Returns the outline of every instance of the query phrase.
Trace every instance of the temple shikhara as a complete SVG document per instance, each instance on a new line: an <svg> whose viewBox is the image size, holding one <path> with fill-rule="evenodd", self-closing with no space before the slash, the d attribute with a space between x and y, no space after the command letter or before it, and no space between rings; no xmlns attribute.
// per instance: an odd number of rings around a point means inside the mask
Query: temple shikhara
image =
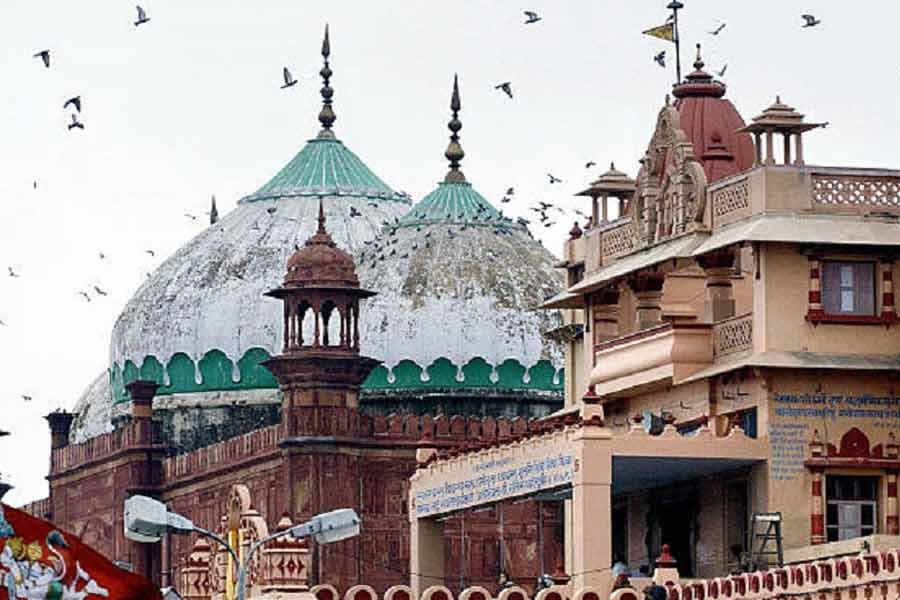
<svg viewBox="0 0 900 600"><path fill-rule="evenodd" d="M108 557L191 600L234 599L234 565L226 552L195 536L168 536L159 544L134 543L123 536L123 502L134 493L152 496L239 548L331 509L353 507L363 519L360 537L326 546L285 536L258 554L248 583L250 597L385 600L635 600L650 582L667 588L668 599L816 597L895 599L900 593L900 337L894 281L900 278L900 170L813 165L815 138L829 131L790 105L790 89L746 121L697 53L692 71L674 86L646 130L650 143L632 170L623 156L576 197L591 218L574 225L558 260L532 237L525 222L504 216L464 176L460 84L453 80L447 174L419 203L391 189L336 137L328 30L323 51L321 129L275 177L165 261L128 303L112 331L110 366L86 391L74 411L48 414L52 437L49 498L30 504L27 510L74 533Z"/></svg>

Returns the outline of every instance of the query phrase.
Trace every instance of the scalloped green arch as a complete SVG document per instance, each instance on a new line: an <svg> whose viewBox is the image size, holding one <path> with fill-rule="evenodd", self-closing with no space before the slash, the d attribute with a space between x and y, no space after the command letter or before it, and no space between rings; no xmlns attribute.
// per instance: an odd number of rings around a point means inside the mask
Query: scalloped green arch
<svg viewBox="0 0 900 600"><path fill-rule="evenodd" d="M164 366L157 357L147 355L139 369L131 360L125 361L124 366L113 364L109 371L113 399L116 403L130 400L124 386L138 379L152 380L160 385L158 392L160 396L186 393L277 388L277 381L262 363L272 357L265 349L255 347L246 351L235 365L229 357L219 350L210 350L197 363L184 353L174 354ZM363 384L363 389L372 391L477 389L561 392L563 388L563 371L555 369L549 360L542 360L527 368L515 359L507 359L495 367L481 357L475 357L460 367L445 357L439 357L424 369L411 360L401 361L391 370L382 365L375 368Z"/></svg>

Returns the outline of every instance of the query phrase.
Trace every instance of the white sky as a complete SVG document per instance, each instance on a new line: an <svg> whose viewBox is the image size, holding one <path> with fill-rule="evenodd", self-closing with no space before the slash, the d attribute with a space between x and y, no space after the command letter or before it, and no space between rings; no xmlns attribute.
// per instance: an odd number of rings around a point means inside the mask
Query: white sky
<svg viewBox="0 0 900 600"><path fill-rule="evenodd" d="M672 46L639 33L666 20L665 0L577 1L454 1L142 0L152 21L136 30L134 3L124 0L3 0L0 22L0 321L0 426L14 435L0 439L0 473L17 487L5 499L15 504L45 496L50 437L42 416L55 407L71 408L81 391L107 365L109 332L120 309L148 271L200 230L211 193L217 197L221 214L270 178L317 130L319 49L324 22L330 22L337 135L391 186L421 199L445 173L449 93L453 72L459 72L462 98L464 169L471 183L496 204L508 185L517 188L517 202L503 206L508 215L527 215L526 206L539 198L583 208L584 199L572 197L601 171L583 168L592 159L604 170L610 161L633 176L674 74L653 64L652 54ZM727 65L728 96L748 120L779 95L814 120L830 120L828 129L811 134L805 144L808 163L886 167L900 167L900 68L892 51L900 9L895 2L686 0L682 14L683 70L689 72L695 41L702 41L708 70ZM82 95L84 131L66 131L65 98ZM571 221L565 218L553 230L534 229L557 254ZM282 66L288 66L301 83L288 91L279 90ZM96 285L110 293L87 304L77 293ZM800 29L802 12L814 12L824 23L815 29ZM537 25L523 26L522 9L534 9L545 17ZM53 51L50 70L31 54L46 47ZM510 101L492 85L511 80L516 98ZM704 33L724 20L728 25L717 38ZM545 176L548 170L566 181L551 188ZM7 265L21 273L20 279L6 276ZM186 212L202 215L196 224L182 215Z"/></svg>

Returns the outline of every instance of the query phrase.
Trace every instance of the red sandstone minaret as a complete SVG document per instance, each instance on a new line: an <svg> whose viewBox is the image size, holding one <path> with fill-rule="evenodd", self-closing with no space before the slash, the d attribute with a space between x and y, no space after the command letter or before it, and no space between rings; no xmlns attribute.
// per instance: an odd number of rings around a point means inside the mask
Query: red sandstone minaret
<svg viewBox="0 0 900 600"><path fill-rule="evenodd" d="M371 291L361 289L352 256L337 247L325 228L325 216L320 202L317 232L289 258L283 286L266 294L284 301L284 344L282 353L263 364L277 377L283 396L283 426L285 436L324 436L357 437L359 430L359 389L362 382L380 361L359 355L359 304L361 299L374 295Z"/></svg>

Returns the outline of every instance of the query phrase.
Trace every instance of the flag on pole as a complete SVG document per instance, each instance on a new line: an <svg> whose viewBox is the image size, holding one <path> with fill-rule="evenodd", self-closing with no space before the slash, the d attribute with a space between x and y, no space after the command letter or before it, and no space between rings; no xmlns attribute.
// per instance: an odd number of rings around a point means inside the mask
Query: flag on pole
<svg viewBox="0 0 900 600"><path fill-rule="evenodd" d="M61 531L52 524L6 505L0 504L0 600L161 600L160 591L154 584L140 576L123 570L72 535Z"/></svg>
<svg viewBox="0 0 900 600"><path fill-rule="evenodd" d="M662 39L671 42L675 42L675 34L674 23L668 21L668 23L648 29L642 32L643 34Z"/></svg>

